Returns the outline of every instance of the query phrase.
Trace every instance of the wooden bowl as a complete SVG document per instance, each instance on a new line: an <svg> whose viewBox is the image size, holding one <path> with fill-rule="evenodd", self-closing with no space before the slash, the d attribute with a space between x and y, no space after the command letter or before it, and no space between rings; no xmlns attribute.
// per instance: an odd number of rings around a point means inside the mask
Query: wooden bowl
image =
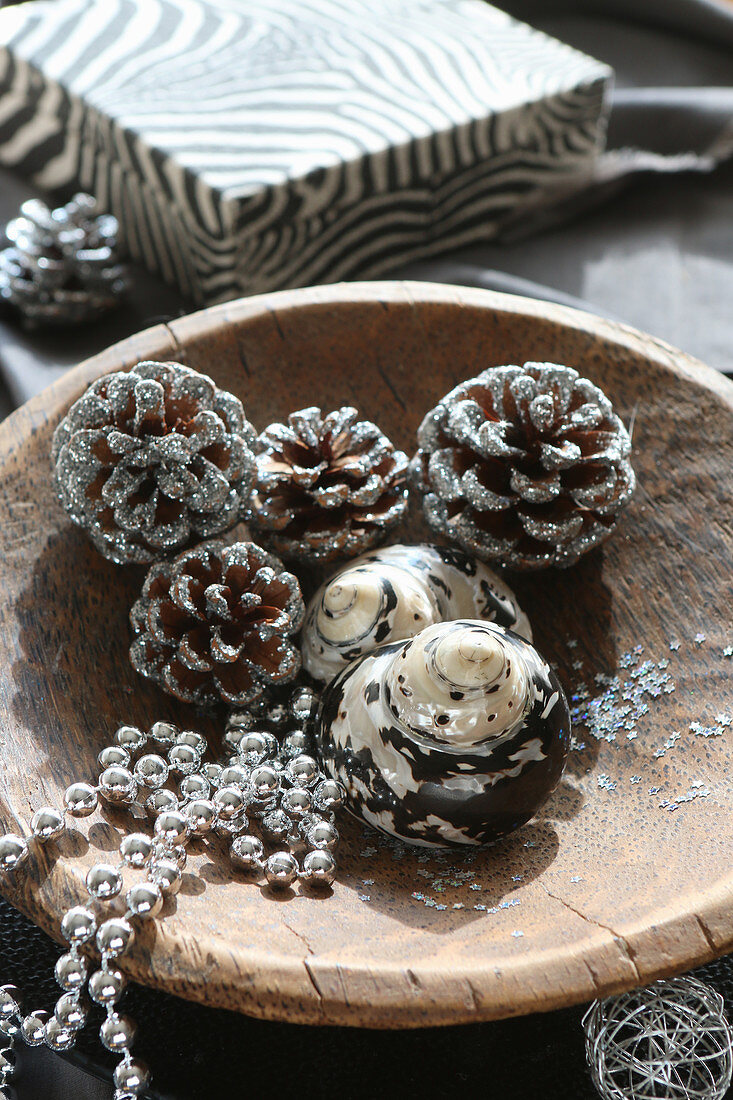
<svg viewBox="0 0 733 1100"><path fill-rule="evenodd" d="M325 899L293 892L279 897L233 872L221 848L198 847L166 919L140 932L125 965L132 978L196 1000L274 1020L409 1028L497 1018L576 1003L692 967L728 951L733 943L733 763L725 713L733 713L732 661L723 651L731 641L733 387L727 380L648 336L571 310L503 295L430 285L377 283L299 290L223 305L147 331L82 364L13 415L0 429L1 734L0 825L25 831L34 808L57 804L67 783L96 776L96 755L122 720L145 726L160 717L193 725L193 715L135 676L128 662L128 613L144 573L105 562L56 505L49 477L49 447L56 422L92 379L145 358L182 360L238 394L258 427L305 405L355 405L408 451L423 413L454 384L488 365L537 359L569 363L603 387L633 431L639 487L613 538L570 570L518 578L516 587L534 623L537 646L555 664L571 695L582 681L597 695L606 676L634 683L631 650L643 646L642 660L665 662L674 690L647 698L649 712L609 742L583 732L559 790L535 821L498 845L465 858L399 850L352 822L344 822L339 882ZM55 850L50 848L2 886L9 899L56 937L63 909L83 900L86 868L114 851L129 819L111 813L85 821ZM403 537L425 537L417 509Z"/></svg>

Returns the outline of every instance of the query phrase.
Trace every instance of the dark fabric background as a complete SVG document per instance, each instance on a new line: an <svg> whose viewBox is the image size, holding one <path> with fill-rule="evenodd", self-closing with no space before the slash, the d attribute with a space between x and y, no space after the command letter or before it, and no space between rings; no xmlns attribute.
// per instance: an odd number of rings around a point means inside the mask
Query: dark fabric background
<svg viewBox="0 0 733 1100"><path fill-rule="evenodd" d="M581 1022L583 1009L578 1008L493 1023L399 1032L376 1032L356 1029L308 1027L251 1020L234 1013L207 1009L135 986L126 993L125 1007L139 1024L140 1036L135 1049L154 1067L159 1100L192 1100L296 1098L300 1100L376 1100L393 1095L418 1100L452 1100L463 1095L495 1100L592 1100L596 1095L586 1069ZM110 1088L83 1071L82 1065L99 1075L115 1063L100 1049L94 1026L83 1032L71 1066L47 1051L24 1051L17 1081L17 1100L109 1100ZM59 948L0 900L0 927L3 937L0 959L4 975L20 971L30 1007L52 1006L59 992L51 976ZM733 965L725 959L694 973L712 984L733 1006Z"/></svg>
<svg viewBox="0 0 733 1100"><path fill-rule="evenodd" d="M726 0L506 0L505 8L615 66L617 81L609 130L609 154L601 160L595 186L581 195L568 195L562 207L516 224L500 243L468 248L439 260L394 272L411 277L481 286L565 302L630 323L683 348L719 370L733 373L733 75L733 4ZM339 1095L345 1100L371 1100L398 1084L405 1096L452 1098L462 1091L509 1100L590 1100L595 1094L585 1071L579 1010L456 1029L389 1034L268 1024L183 1003L167 996L135 989L127 1005L142 1025L140 1047L153 1067L161 1094L174 1100L204 1100L219 1096L297 1096L303 1100ZM0 316L0 413L4 414L82 358L138 329L189 309L189 304L144 272L137 272L132 299L125 309L98 324L59 335L24 334L7 315ZM16 981L27 994L26 1007L52 1006L57 992L50 973L58 950L41 934L0 901L0 981ZM31 1051L21 1054L16 1100L109 1100L111 1088L47 1052ZM27 183L0 171L0 226L32 192ZM733 967L726 960L702 972L733 1003ZM92 1028L81 1040L79 1055L96 1073L106 1069Z"/></svg>

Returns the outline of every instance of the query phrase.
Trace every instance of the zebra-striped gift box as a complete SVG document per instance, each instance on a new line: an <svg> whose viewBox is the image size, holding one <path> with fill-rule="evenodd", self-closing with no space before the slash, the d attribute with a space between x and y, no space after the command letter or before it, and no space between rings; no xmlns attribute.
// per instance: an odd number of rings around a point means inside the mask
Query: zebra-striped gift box
<svg viewBox="0 0 733 1100"><path fill-rule="evenodd" d="M52 192L87 189L119 218L129 252L201 304L283 287L380 274L399 263L493 236L505 218L589 171L604 137L604 97L611 75L606 67L512 19L480 0L34 0L0 11L0 161Z"/></svg>

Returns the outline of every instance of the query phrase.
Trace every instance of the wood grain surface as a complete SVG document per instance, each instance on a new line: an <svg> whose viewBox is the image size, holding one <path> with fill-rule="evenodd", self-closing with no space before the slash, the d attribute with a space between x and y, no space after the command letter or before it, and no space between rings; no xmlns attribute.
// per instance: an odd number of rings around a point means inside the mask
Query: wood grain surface
<svg viewBox="0 0 733 1100"><path fill-rule="evenodd" d="M601 676L630 677L622 656L640 644L644 660L665 661L676 690L650 699L631 740L622 728L614 742L596 740L579 729L565 779L539 817L515 835L474 855L441 857L393 848L353 822L344 822L339 880L330 896L318 898L294 891L279 897L233 872L221 849L196 846L179 896L166 904L166 919L140 933L125 966L133 978L190 998L276 1020L402 1028L488 1019L575 1003L689 968L733 948L733 730L702 737L689 724L711 725L733 708L731 637L733 513L733 384L669 347L629 329L556 306L486 292L419 284L375 283L300 290L227 304L143 333L86 362L18 411L0 429L0 826L24 829L37 806L57 803L68 782L96 776L95 757L122 720L145 726L160 717L216 731L136 677L127 661L128 613L144 571L114 566L100 558L55 502L49 478L49 439L58 420L91 379L144 358L175 358L207 373L242 397L249 417L259 428L303 405L352 403L409 451L422 414L453 385L489 365L538 359L571 364L604 388L633 432L639 488L614 537L572 569L516 579L516 588L533 622L537 647L555 664L570 694L583 682L596 694ZM71 835L2 887L10 899L57 938L61 911L84 898L85 869L112 851L130 820L121 813L106 813L78 823ZM710 792L670 810L659 804L696 789ZM416 505L402 537L425 537ZM663 756L653 755L676 730L681 736Z"/></svg>

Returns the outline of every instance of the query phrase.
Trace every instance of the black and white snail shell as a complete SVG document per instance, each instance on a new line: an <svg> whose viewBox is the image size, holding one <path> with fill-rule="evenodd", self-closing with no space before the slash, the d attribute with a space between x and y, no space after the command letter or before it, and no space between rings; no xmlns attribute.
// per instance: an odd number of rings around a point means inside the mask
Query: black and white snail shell
<svg viewBox="0 0 733 1100"><path fill-rule="evenodd" d="M327 579L308 604L301 639L303 666L314 679L328 681L348 663L382 643L410 638L432 623L460 618L483 619L507 627L531 641L531 627L509 587L486 565L460 550L435 546L398 544L371 552L353 561Z"/></svg>
<svg viewBox="0 0 733 1100"><path fill-rule="evenodd" d="M528 642L498 625L475 619L432 624L411 639L385 644L351 663L326 687L321 700L315 735L325 772L345 784L349 811L386 833L413 844L436 847L484 844L516 829L532 817L557 784L567 758L571 721L564 693L553 671Z"/></svg>

